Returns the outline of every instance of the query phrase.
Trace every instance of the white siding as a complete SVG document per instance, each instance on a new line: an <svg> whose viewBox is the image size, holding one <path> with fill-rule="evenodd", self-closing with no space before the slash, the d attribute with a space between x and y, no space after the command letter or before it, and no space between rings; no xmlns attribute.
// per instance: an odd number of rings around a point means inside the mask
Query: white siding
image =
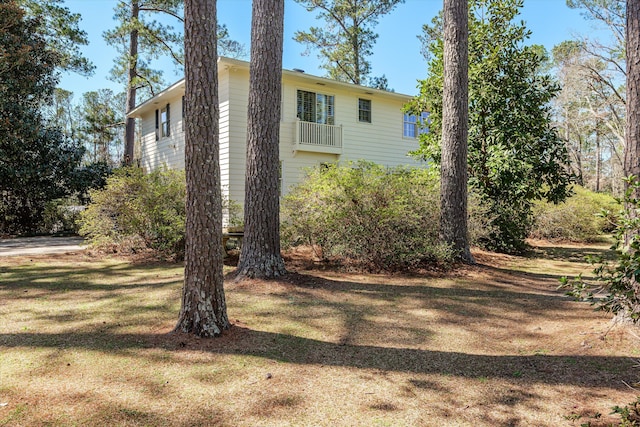
<svg viewBox="0 0 640 427"><path fill-rule="evenodd" d="M155 116L155 110L145 114L142 118L141 157L140 161L143 168L148 171L154 170L161 167L180 169L184 168L184 133L182 129L182 101L181 95L170 99L157 105L158 110L163 109L168 103L170 106L170 137L161 137L156 141Z"/></svg>
<svg viewBox="0 0 640 427"><path fill-rule="evenodd" d="M304 178L306 169L322 163L353 161L362 159L389 166L422 164L407 156L408 152L419 147L416 139L403 138L403 117L402 108L406 97L370 90L364 87L340 84L306 75L288 72L283 78L281 123L280 128L280 158L283 163L283 192ZM220 130L220 161L222 190L229 198L243 205L244 201L245 164L247 131L247 115L249 80L248 64L240 66L238 62L221 62L219 69ZM335 96L335 124L343 127L343 147L342 154L317 153L308 151L294 151L297 98L297 89ZM182 104L183 86L177 84L158 99L157 108L162 108L168 101L171 105L171 136L155 141L155 113L152 108L146 106L142 117L142 131L141 164L148 171L165 165L171 168L184 168L184 132L182 128ZM371 100L372 123L361 123L358 119L358 98Z"/></svg>

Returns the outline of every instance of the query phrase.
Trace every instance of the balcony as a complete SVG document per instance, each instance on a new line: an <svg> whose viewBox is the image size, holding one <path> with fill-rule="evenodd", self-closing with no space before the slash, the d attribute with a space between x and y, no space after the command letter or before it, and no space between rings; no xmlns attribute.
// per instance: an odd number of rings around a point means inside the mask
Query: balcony
<svg viewBox="0 0 640 427"><path fill-rule="evenodd" d="M342 154L343 131L342 126L329 125L297 120L294 127L295 128L294 147L293 146L294 153L298 151L337 154Z"/></svg>

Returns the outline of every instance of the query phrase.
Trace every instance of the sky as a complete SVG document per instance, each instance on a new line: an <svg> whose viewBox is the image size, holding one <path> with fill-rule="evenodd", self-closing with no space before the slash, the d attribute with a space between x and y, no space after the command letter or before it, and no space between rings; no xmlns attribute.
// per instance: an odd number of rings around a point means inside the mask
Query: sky
<svg viewBox="0 0 640 427"><path fill-rule="evenodd" d="M442 0L406 0L389 14L381 18L374 29L379 35L370 59L372 66L372 76L386 76L390 87L397 92L412 95L417 93L417 80L426 78L426 63L420 52L421 47L417 36L422 33L422 24L429 23L442 7ZM104 42L102 34L116 25L113 16L117 0L66 0L65 4L72 12L80 13L82 17L81 28L87 32L90 44L82 49L84 53L96 66L95 74L89 78L73 74L63 75L60 86L73 92L78 100L84 92L106 88L119 92L124 89L121 85L109 80L109 71L117 54L114 48ZM532 32L530 43L543 45L549 50L560 42L574 38L579 34L586 35L594 32L593 24L583 18L579 11L567 8L565 0L525 0L521 18ZM308 11L293 0L285 0L285 10L283 68L288 69L299 68L310 74L323 76L325 72L315 52L305 55L305 47L293 40L294 32L301 30L306 30L311 26L322 26L322 21L317 20L317 13ZM231 38L244 44L249 49L251 17L251 0L217 0L218 22L227 25ZM167 60L156 68L164 69L164 78L169 85L183 77Z"/></svg>

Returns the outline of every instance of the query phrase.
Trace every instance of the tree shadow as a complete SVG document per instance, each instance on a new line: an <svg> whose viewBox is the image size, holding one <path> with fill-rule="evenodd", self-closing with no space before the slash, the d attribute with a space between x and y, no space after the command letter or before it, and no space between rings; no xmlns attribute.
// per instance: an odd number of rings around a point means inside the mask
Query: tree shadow
<svg viewBox="0 0 640 427"><path fill-rule="evenodd" d="M145 334L71 333L48 334L32 333L0 334L0 345L4 347L72 348L96 351L128 353L132 350L144 348L163 348L178 358L181 352L196 351L227 355L241 355L264 358L282 363L305 365L351 367L352 368L416 374L432 374L465 378L505 379L522 384L544 383L542 384L606 388L622 390L626 387L623 382L630 383L637 379L633 369L635 362L632 357L580 355L491 355L421 349L401 348L333 343L285 334L261 331L238 326L234 326L229 332L215 339L197 339L187 334ZM429 383L416 380L416 387L429 387ZM159 357L166 361L165 356L151 354L137 357Z"/></svg>

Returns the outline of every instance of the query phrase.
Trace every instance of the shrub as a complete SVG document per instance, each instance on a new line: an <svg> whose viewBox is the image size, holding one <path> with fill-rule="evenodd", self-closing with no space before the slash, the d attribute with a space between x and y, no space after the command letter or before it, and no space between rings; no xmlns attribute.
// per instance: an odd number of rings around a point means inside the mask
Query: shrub
<svg viewBox="0 0 640 427"><path fill-rule="evenodd" d="M88 238L92 246L102 249L108 248L120 252L128 252L147 248L181 260L184 256L186 212L185 208L186 192L185 171L167 170L157 170L146 175L141 168L129 167L116 170L107 180L107 184L104 189L90 191L91 202L85 211L81 213L79 222L80 228L79 233ZM230 225L242 224L238 217L240 209L237 203L223 199L222 206L228 213L228 221Z"/></svg>
<svg viewBox="0 0 640 427"><path fill-rule="evenodd" d="M370 270L393 270L417 267L426 263L450 260L451 251L438 240L439 207L439 188L437 179L426 169L395 168L391 169L371 163L361 162L339 166L334 164L309 170L307 179L297 186L284 198L282 206L282 242L284 247L305 244L321 247L323 258L342 257L363 268Z"/></svg>
<svg viewBox="0 0 640 427"><path fill-rule="evenodd" d="M84 206L79 205L75 197L70 197L63 199L58 199L48 202L45 206L42 221L39 232L47 234L54 233L65 233L74 234L79 232L78 223L81 213L84 209Z"/></svg>
<svg viewBox="0 0 640 427"><path fill-rule="evenodd" d="M636 323L640 322L640 215L640 200L636 196L640 191L640 183L636 177L632 176L627 179L627 188L624 198L624 207L620 211L617 221L614 234L615 242L611 249L615 250L616 257L613 262L606 262L599 258L590 258L591 263L597 266L593 271L595 282L584 279L579 276L570 281L566 277L561 279L561 288L568 288L567 294L581 300L589 301L600 309L613 314L618 320Z"/></svg>
<svg viewBox="0 0 640 427"><path fill-rule="evenodd" d="M612 231L612 224L616 221L611 215L607 216L599 215L603 210L616 212L620 206L612 196L600 193L596 193L582 187L576 186L573 195L564 202L557 204L539 201L534 204L533 211L534 222L529 237L553 240L563 240L581 242L587 242L597 240L603 233Z"/></svg>

